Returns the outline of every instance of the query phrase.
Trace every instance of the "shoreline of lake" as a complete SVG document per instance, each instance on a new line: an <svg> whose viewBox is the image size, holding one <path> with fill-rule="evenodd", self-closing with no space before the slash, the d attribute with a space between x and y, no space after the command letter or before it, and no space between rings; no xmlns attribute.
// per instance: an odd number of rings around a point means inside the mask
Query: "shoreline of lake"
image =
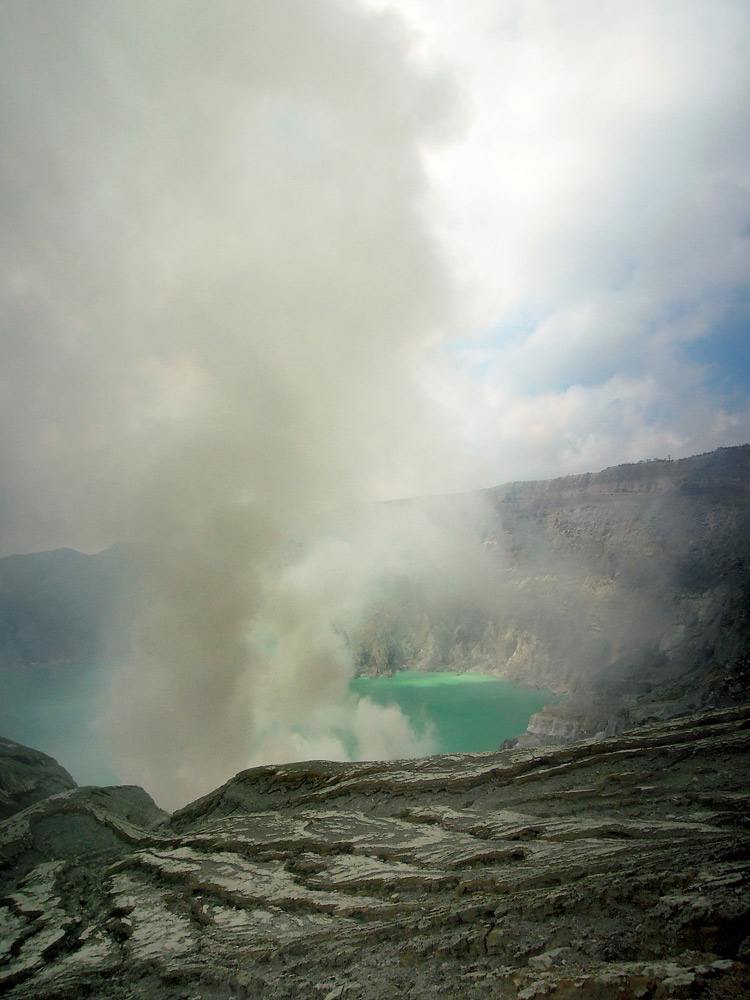
<svg viewBox="0 0 750 1000"><path fill-rule="evenodd" d="M359 697L367 697L381 705L397 705L408 718L415 732L420 736L432 724L438 741L437 753L485 752L498 749L505 740L512 739L525 732L531 717L547 705L560 702L561 696L545 689L520 687L517 683L488 674L403 670L387 676L355 678L350 684L350 690Z"/></svg>

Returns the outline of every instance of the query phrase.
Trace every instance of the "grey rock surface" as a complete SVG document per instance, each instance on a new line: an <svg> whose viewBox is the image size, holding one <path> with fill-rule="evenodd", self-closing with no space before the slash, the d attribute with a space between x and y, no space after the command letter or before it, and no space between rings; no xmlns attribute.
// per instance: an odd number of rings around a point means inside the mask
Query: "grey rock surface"
<svg viewBox="0 0 750 1000"><path fill-rule="evenodd" d="M52 758L41 752L24 746L11 740L0 737L0 821L39 800L64 790L75 788L76 783L69 773Z"/></svg>
<svg viewBox="0 0 750 1000"><path fill-rule="evenodd" d="M372 676L400 669L480 671L566 695L565 701L547 707L534 718L520 745L561 745L572 740L623 731L640 722L747 701L750 690L750 444L674 461L649 461L547 481L507 484L475 494L381 505L382 510L410 508L455 531L457 524L486 557L487 580L455 580L456 566L421 568L381 580L361 620L343 629L359 671ZM125 551L115 548L93 557L66 550L0 559L0 670L9 689L33 675L88 664L69 676L83 691L95 685L98 662L127 645L138 581ZM15 719L5 729L24 739ZM35 688L23 683L21 696L34 697ZM310 540L295 539L302 552Z"/></svg>
<svg viewBox="0 0 750 1000"><path fill-rule="evenodd" d="M640 727L630 732L560 747L368 764L305 763L254 768L167 818L137 789L66 790L17 813L0 826L0 993L14 1000L87 996L94 998L363 998L418 997L579 998L743 997L750 988L750 838L747 779L750 756L750 707L736 707Z"/></svg>

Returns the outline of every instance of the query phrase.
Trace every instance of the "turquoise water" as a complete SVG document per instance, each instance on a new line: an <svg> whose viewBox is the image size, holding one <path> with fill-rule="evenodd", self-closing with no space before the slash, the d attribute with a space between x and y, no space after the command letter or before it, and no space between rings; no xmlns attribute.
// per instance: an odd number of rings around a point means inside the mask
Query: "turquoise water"
<svg viewBox="0 0 750 1000"><path fill-rule="evenodd" d="M92 724L101 709L101 665L90 662L71 662L48 667L33 667L0 666L0 735L49 754L67 769L79 784L109 784L116 781L116 773L102 738Z"/></svg>
<svg viewBox="0 0 750 1000"><path fill-rule="evenodd" d="M532 715L546 705L560 700L551 691L519 688L509 681L478 674L426 673L415 671L401 671L389 677L368 678L360 677L351 682L350 688L358 697L366 696L381 705L396 704L406 714L417 733L422 733L430 723L434 726L438 741L438 753L479 752L497 749L503 740L512 738L524 732Z"/></svg>

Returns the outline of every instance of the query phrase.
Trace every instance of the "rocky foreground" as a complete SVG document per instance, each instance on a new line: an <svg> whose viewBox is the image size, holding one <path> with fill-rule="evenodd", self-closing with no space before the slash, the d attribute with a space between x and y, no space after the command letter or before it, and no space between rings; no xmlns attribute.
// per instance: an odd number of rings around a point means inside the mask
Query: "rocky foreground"
<svg viewBox="0 0 750 1000"><path fill-rule="evenodd" d="M0 747L4 810L19 809L1 824L0 993L9 998L251 998L518 997L656 998L693 996L739 999L750 992L750 790L750 707L741 707L659 723L610 738L553 749L529 749L375 764L304 763L249 770L170 817L137 788L69 788L50 794L56 783L73 784L50 759L5 740Z"/></svg>

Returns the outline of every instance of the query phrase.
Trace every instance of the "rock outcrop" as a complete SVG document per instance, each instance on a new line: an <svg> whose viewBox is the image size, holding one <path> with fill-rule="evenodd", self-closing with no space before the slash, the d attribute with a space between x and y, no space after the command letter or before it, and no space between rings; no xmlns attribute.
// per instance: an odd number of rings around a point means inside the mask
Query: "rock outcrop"
<svg viewBox="0 0 750 1000"><path fill-rule="evenodd" d="M14 813L56 793L76 787L76 783L70 774L52 758L45 754L4 738L0 736L0 821Z"/></svg>
<svg viewBox="0 0 750 1000"><path fill-rule="evenodd" d="M343 764L312 762L249 770L168 818L138 789L71 789L37 802L0 823L0 991L11 1000L177 998L362 998L410 997L591 998L741 997L750 991L750 842L747 777L750 760L750 707L737 707L641 727L629 733L550 749L516 749L487 754L444 756L406 762Z"/></svg>

